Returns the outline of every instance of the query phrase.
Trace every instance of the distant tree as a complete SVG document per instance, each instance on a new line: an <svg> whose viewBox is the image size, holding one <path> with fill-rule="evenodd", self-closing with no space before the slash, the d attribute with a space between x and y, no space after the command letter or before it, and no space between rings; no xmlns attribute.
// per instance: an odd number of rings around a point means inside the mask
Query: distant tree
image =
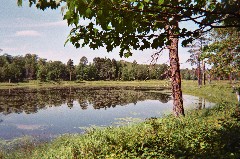
<svg viewBox="0 0 240 159"><path fill-rule="evenodd" d="M46 81L47 79L47 65L46 67L47 64L46 59L40 58L39 57L37 64L37 79L41 81Z"/></svg>
<svg viewBox="0 0 240 159"><path fill-rule="evenodd" d="M181 75L182 79L189 80L191 80L191 72L188 68L186 69L181 69Z"/></svg>
<svg viewBox="0 0 240 159"><path fill-rule="evenodd" d="M15 56L14 58L13 56L12 63L8 64L6 70L6 76L8 80L9 78L9 81L16 82L18 82L23 81L25 76L24 77L25 71L24 66L25 62L23 57L21 56Z"/></svg>
<svg viewBox="0 0 240 159"><path fill-rule="evenodd" d="M114 59L112 59L112 63L111 61L112 65L111 69L112 75L113 80L116 80L118 77L119 67L118 69L117 61Z"/></svg>
<svg viewBox="0 0 240 159"><path fill-rule="evenodd" d="M168 75L169 70L169 66L166 64L163 64L155 66L157 67L156 70L156 78L160 80L162 80L168 78L169 78Z"/></svg>
<svg viewBox="0 0 240 159"><path fill-rule="evenodd" d="M128 63L127 65L129 77L129 81L130 79L131 81L136 79L136 70L134 68L133 63Z"/></svg>
<svg viewBox="0 0 240 159"><path fill-rule="evenodd" d="M65 65L60 61L51 61L47 63L47 80L49 81L53 80L51 81L57 81L66 79L67 70Z"/></svg>
<svg viewBox="0 0 240 159"><path fill-rule="evenodd" d="M13 62L13 57L12 56L5 53L5 55L4 53L1 57L0 55L1 59L0 57L0 66L3 67L5 65L9 64Z"/></svg>
<svg viewBox="0 0 240 159"><path fill-rule="evenodd" d="M140 64L142 65L138 65L137 74L137 79L140 80L145 80L149 79L149 70L147 65L146 65Z"/></svg>
<svg viewBox="0 0 240 159"><path fill-rule="evenodd" d="M138 67L137 66L138 64L136 60L134 60L132 64L133 72L134 79L136 79L137 73L138 69L137 71Z"/></svg>
<svg viewBox="0 0 240 159"><path fill-rule="evenodd" d="M105 73L104 78L105 76L105 80L111 80L114 73L114 70L112 68L112 62L109 58L105 58L105 61L103 66L104 70L103 70Z"/></svg>
<svg viewBox="0 0 240 159"><path fill-rule="evenodd" d="M203 83L205 86L205 63L203 53L203 49L207 44L209 39L206 36L208 35L204 34L200 34L202 35L198 37L200 38L195 39L192 43L187 45L187 46L191 48L188 52L190 53L190 57L187 61L188 63L189 61L192 66L196 65L197 67L197 72L198 84L200 87Z"/></svg>
<svg viewBox="0 0 240 159"><path fill-rule="evenodd" d="M69 74L69 79L71 82L72 78L72 74L74 70L74 64L72 59L69 59L67 63L67 67Z"/></svg>
<svg viewBox="0 0 240 159"><path fill-rule="evenodd" d="M89 81L93 80L96 80L97 78L97 70L95 66L96 65L94 65L90 63L87 67L86 66L84 70L86 70L86 74L87 74L86 80L91 80Z"/></svg>
<svg viewBox="0 0 240 159"><path fill-rule="evenodd" d="M121 61L117 61L118 75L117 73L118 80L121 80L122 72L123 65Z"/></svg>
<svg viewBox="0 0 240 159"><path fill-rule="evenodd" d="M83 57L81 57L79 65L80 64L84 66L86 66L88 64L88 60L84 55Z"/></svg>
<svg viewBox="0 0 240 159"><path fill-rule="evenodd" d="M7 82L5 81L14 82L23 81L25 76L24 77L25 72L24 67L25 62L23 57L21 56L17 56L13 57L13 56L6 54L2 54L4 55L0 56L0 75L1 73L0 81L2 81Z"/></svg>
<svg viewBox="0 0 240 159"><path fill-rule="evenodd" d="M127 67L123 67L122 69L122 73L121 78L123 81L129 81L130 80L129 75L128 68Z"/></svg>
<svg viewBox="0 0 240 159"><path fill-rule="evenodd" d="M105 79L109 78L109 69L111 69L111 60L106 58L100 58L98 57L93 59L93 63L95 67L97 70L98 75L97 76L99 80L107 80Z"/></svg>
<svg viewBox="0 0 240 159"><path fill-rule="evenodd" d="M231 28L225 29L227 28L224 29L214 29L211 33L211 37L212 39L211 44L206 47L205 48L204 57L208 58L207 62L212 66L211 71L211 73L223 78L227 76L231 83L234 74L235 76L240 70L240 40L239 36L240 34L238 30Z"/></svg>
<svg viewBox="0 0 240 159"><path fill-rule="evenodd" d="M38 56L35 54L26 54L24 58L25 58L25 73L26 75L24 76L28 79L33 80L31 79L36 79L37 75L37 64Z"/></svg>
<svg viewBox="0 0 240 159"><path fill-rule="evenodd" d="M80 80L87 79L85 75L84 74L84 68L86 73L86 69L85 69L88 63L88 59L84 56L82 57L81 58L79 62L79 64L77 68L77 75L79 79L80 77Z"/></svg>
<svg viewBox="0 0 240 159"><path fill-rule="evenodd" d="M1 55L0 58L0 80L1 82L5 82L6 80L6 74L7 76L6 71L7 65L8 65L13 61L9 61L7 57L9 55L5 54L3 55Z"/></svg>

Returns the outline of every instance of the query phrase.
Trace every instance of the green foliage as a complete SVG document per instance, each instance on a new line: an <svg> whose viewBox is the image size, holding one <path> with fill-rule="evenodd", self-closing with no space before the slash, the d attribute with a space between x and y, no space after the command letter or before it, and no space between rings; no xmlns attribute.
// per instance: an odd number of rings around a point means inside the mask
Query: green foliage
<svg viewBox="0 0 240 159"><path fill-rule="evenodd" d="M197 0L193 2L189 0L116 0L86 1L88 0L37 0L39 1L29 0L30 5L36 4L36 7L43 10L50 7L55 9L61 5L61 4L66 5L63 14L69 25L73 26L67 41L71 42L76 48L83 47L87 45L93 49L97 49L100 47L106 47L108 52L119 46L120 48L120 56L131 56L131 50L142 50L150 48L156 49L161 48L169 44L169 29L180 37L185 38L181 44L185 45L192 42L193 38L198 37L203 30L219 27L217 24L227 27L239 27L239 1L234 0L224 1L215 1L209 0L205 1L201 0ZM194 22L199 27L194 30L183 28L183 29L176 25L175 24L182 21ZM87 24L83 25L82 20L86 20ZM23 1L18 0L19 6Z"/></svg>
<svg viewBox="0 0 240 159"><path fill-rule="evenodd" d="M66 66L60 61L52 61L54 62L49 62L47 65L47 80L52 81L50 80L55 81L57 81L61 79L65 79L63 78L66 77L66 68L65 70Z"/></svg>
<svg viewBox="0 0 240 159"><path fill-rule="evenodd" d="M72 59L69 59L66 66L68 70L69 74L69 78L70 82L72 79L72 75L74 71L75 67L74 69L74 64Z"/></svg>
<svg viewBox="0 0 240 159"><path fill-rule="evenodd" d="M24 59L25 63L25 78L30 79L28 80L36 79L37 65L38 56L35 54L26 54L24 58L25 60Z"/></svg>
<svg viewBox="0 0 240 159"><path fill-rule="evenodd" d="M238 73L240 69L240 56L239 52L240 50L239 46L240 42L239 35L239 31L236 30L238 29L229 28L231 29L216 29L212 31L212 43L204 49L205 52L204 57L207 58L207 62L212 66L211 70L211 74L215 75L215 76L224 78L225 77L230 75L234 75L235 77L233 78L236 78Z"/></svg>
<svg viewBox="0 0 240 159"><path fill-rule="evenodd" d="M197 80L197 74L196 76L197 72L197 69L190 69L192 70L188 69L181 69L181 78L184 80Z"/></svg>
<svg viewBox="0 0 240 159"><path fill-rule="evenodd" d="M131 62L121 61L116 61L115 59L103 58L97 57L93 59L93 62L88 64L88 60L85 56L81 58L78 65L73 65L73 60L69 59L65 65L60 61L47 61L47 59L41 58L34 54L27 54L23 57L24 56L13 56L6 54L0 56L0 82L17 82L33 80L39 79L41 82L54 81L61 81L65 80L69 81L74 80L83 80L87 81L100 80L121 80L125 81L138 80L161 79L165 79L168 77L164 74L169 67L165 64L147 65L139 64L135 61Z"/></svg>
<svg viewBox="0 0 240 159"><path fill-rule="evenodd" d="M0 81L5 81L16 82L23 81L25 73L25 69L24 67L25 63L25 59L23 57L19 56L17 56L13 57L7 54L3 54L5 55L0 56L0 72L1 76L0 77Z"/></svg>

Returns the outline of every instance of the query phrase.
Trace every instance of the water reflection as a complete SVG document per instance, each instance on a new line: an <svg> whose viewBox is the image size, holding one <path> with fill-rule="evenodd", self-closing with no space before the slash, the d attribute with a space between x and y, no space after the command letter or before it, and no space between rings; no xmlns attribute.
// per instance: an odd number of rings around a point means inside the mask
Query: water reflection
<svg viewBox="0 0 240 159"><path fill-rule="evenodd" d="M152 117L161 117L161 116L172 112L172 102L170 94L164 94L157 90L152 91L148 89L141 90L114 88L106 87L104 88L87 88L83 89L75 88L69 88L59 89L55 88L47 89L23 89L1 90L0 93L0 138L7 139L11 139L23 136L28 135L43 139L50 139L64 133L81 133L85 130L81 129L92 125L105 126L114 125L117 120L133 119L137 121ZM183 95L183 101L185 106L190 105L194 105L194 108L199 108L209 107L211 104L197 97L187 95Z"/></svg>
<svg viewBox="0 0 240 159"><path fill-rule="evenodd" d="M199 97L197 105L197 109L201 110L202 108L203 110L206 106L206 100L204 98L200 97Z"/></svg>
<svg viewBox="0 0 240 159"><path fill-rule="evenodd" d="M88 105L92 105L94 109L106 109L111 107L122 106L132 103L136 104L138 101L151 100L158 100L164 103L168 102L172 98L167 94L163 94L159 92L140 91L117 89L107 88L97 89L99 90L93 89L82 89L72 88L58 89L54 88L54 89L37 90L23 89L1 90L0 95L0 112L6 115L12 113L20 113L25 112L26 114L37 113L39 109L44 109L47 107L52 107L52 106L56 107L66 103L70 110L73 106L73 102L77 101L82 110L86 110L88 107Z"/></svg>

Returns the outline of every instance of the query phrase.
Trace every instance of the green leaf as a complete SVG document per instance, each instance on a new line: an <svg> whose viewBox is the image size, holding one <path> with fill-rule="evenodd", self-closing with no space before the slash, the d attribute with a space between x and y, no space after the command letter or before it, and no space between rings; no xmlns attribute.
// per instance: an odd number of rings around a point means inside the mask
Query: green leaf
<svg viewBox="0 0 240 159"><path fill-rule="evenodd" d="M182 41L182 46L184 47L188 46L186 45L190 43L193 41L193 38L189 38Z"/></svg>
<svg viewBox="0 0 240 159"><path fill-rule="evenodd" d="M182 29L182 33L184 33L188 30L185 28L184 28Z"/></svg>
<svg viewBox="0 0 240 159"><path fill-rule="evenodd" d="M144 4L142 2L138 3L140 4L138 8L138 9L142 10L144 8Z"/></svg>
<svg viewBox="0 0 240 159"><path fill-rule="evenodd" d="M109 52L113 50L113 45L108 45L106 46L107 52Z"/></svg>
<svg viewBox="0 0 240 159"><path fill-rule="evenodd" d="M86 16L87 16L91 15L92 12L90 8L89 7L86 11Z"/></svg>
<svg viewBox="0 0 240 159"><path fill-rule="evenodd" d="M128 57L132 56L132 53L130 51L126 53L124 53L124 57L128 58Z"/></svg>
<svg viewBox="0 0 240 159"><path fill-rule="evenodd" d="M158 4L160 5L164 3L164 0L158 0Z"/></svg>
<svg viewBox="0 0 240 159"><path fill-rule="evenodd" d="M75 43L75 47L78 48L80 47L80 44L79 43Z"/></svg>
<svg viewBox="0 0 240 159"><path fill-rule="evenodd" d="M107 30L111 30L112 28L109 24L107 27Z"/></svg>
<svg viewBox="0 0 240 159"><path fill-rule="evenodd" d="M17 4L18 6L22 6L22 0L17 0Z"/></svg>

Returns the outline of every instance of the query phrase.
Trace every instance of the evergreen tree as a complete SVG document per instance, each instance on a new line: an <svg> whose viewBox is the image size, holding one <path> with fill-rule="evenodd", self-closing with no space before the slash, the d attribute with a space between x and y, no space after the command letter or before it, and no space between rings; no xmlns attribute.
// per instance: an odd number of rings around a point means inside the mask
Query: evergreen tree
<svg viewBox="0 0 240 159"><path fill-rule="evenodd" d="M67 63L67 67L69 74L69 80L72 81L72 74L74 70L74 64L72 59L69 59Z"/></svg>

